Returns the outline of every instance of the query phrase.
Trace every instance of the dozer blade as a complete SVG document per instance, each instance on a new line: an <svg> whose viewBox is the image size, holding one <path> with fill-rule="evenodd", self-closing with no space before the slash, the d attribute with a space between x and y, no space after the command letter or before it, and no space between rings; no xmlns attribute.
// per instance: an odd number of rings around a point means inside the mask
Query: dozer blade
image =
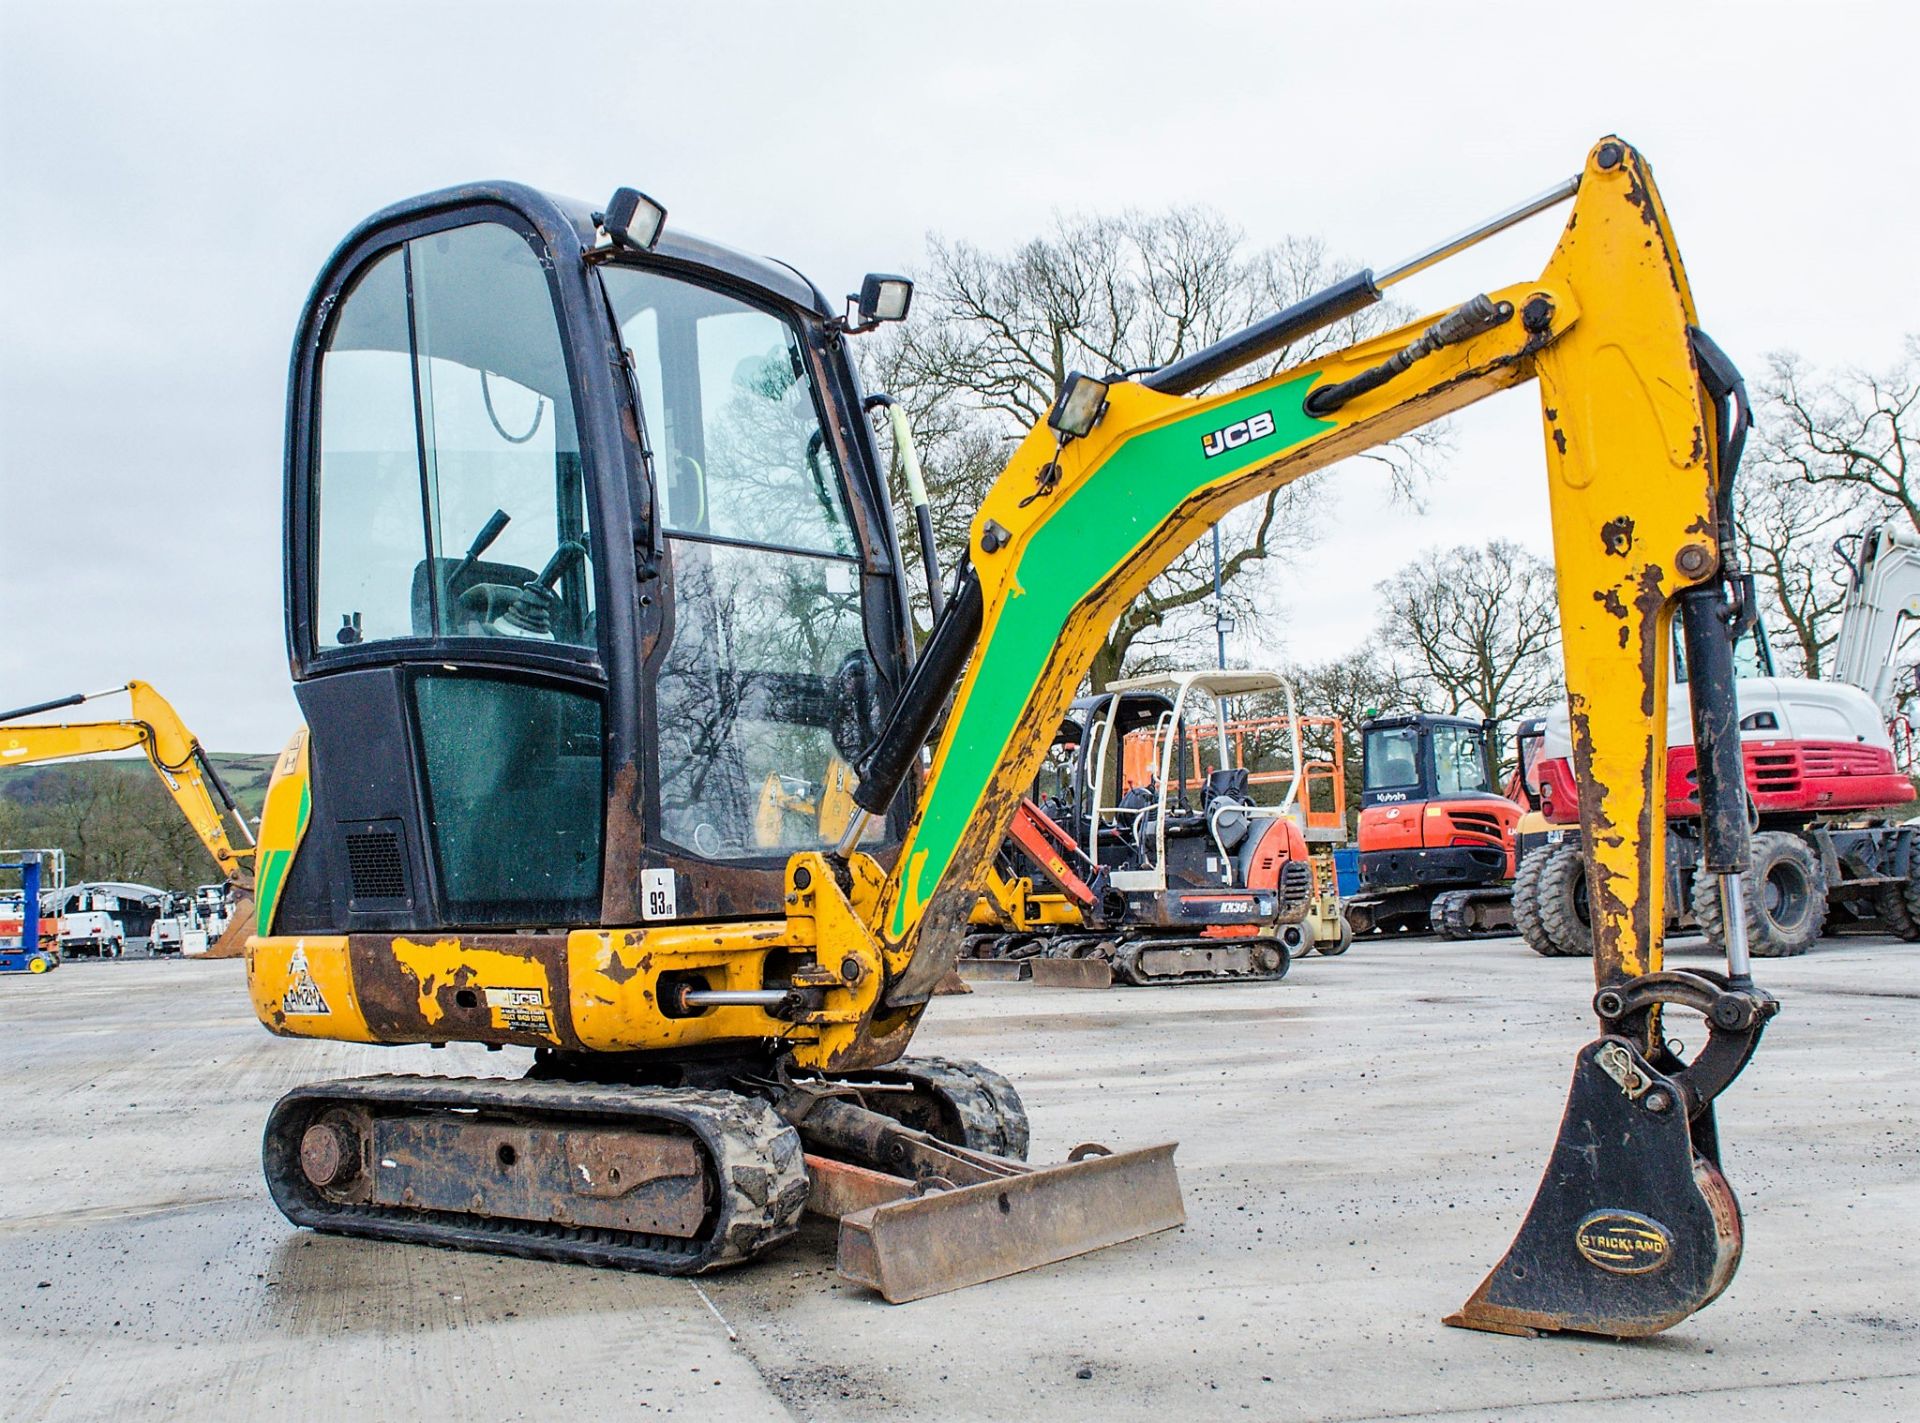
<svg viewBox="0 0 1920 1423"><path fill-rule="evenodd" d="M969 959L963 958L957 961L956 971L962 979L973 981L1019 981L1029 977L1029 966L1026 961L997 959Z"/></svg>
<svg viewBox="0 0 1920 1423"><path fill-rule="evenodd" d="M874 1289L890 1303L902 1303L1003 1277L1183 1225L1185 1217L1173 1161L1174 1143L1098 1156L860 1209L841 1218L837 1267L842 1277Z"/></svg>
<svg viewBox="0 0 1920 1423"><path fill-rule="evenodd" d="M1036 958L1031 961L1031 982L1037 987L1060 987L1082 989L1108 989L1114 984L1113 967L1103 958Z"/></svg>
<svg viewBox="0 0 1920 1423"><path fill-rule="evenodd" d="M1742 1247L1741 1217L1733 1193L1714 1162L1698 1148L1714 1141L1711 1107L1702 1108L1690 1130L1684 1095L1675 1080L1653 1069L1625 1038L1608 1036L1586 1046L1578 1056L1566 1112L1545 1176L1514 1243L1460 1311L1444 1320L1448 1325L1519 1335L1565 1330L1619 1337L1647 1336L1676 1324L1715 1298L1732 1278Z"/></svg>

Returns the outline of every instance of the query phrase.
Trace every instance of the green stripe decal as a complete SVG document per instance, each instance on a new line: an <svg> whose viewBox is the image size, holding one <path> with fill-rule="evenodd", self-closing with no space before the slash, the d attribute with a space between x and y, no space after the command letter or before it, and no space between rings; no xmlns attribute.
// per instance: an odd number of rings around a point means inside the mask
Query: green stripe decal
<svg viewBox="0 0 1920 1423"><path fill-rule="evenodd" d="M273 915L282 886L294 852L294 848L268 850L262 855L257 875L256 902L256 918L257 932L264 935L270 932ZM310 788L303 780L297 813L294 843L296 847L307 826L310 810Z"/></svg>
<svg viewBox="0 0 1920 1423"><path fill-rule="evenodd" d="M906 869L889 915L888 936L898 942L949 870L961 839L993 778L1033 690L1073 610L1195 493L1240 471L1266 463L1337 423L1306 416L1300 402L1318 376L1305 377L1200 411L1123 443L1088 479L1072 499L1056 508L1034 532L1020 558L1011 593L986 644L977 653L972 685L904 854ZM1211 460L1203 452L1202 436L1262 414L1271 414L1276 430Z"/></svg>

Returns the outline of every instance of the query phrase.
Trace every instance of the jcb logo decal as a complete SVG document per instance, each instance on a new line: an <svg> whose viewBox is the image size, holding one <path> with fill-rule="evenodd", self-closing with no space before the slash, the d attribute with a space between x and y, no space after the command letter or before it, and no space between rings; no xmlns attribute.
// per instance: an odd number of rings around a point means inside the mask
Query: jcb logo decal
<svg viewBox="0 0 1920 1423"><path fill-rule="evenodd" d="M1202 440L1205 457L1210 459L1224 452L1273 435L1276 429L1272 413L1268 410L1203 436Z"/></svg>

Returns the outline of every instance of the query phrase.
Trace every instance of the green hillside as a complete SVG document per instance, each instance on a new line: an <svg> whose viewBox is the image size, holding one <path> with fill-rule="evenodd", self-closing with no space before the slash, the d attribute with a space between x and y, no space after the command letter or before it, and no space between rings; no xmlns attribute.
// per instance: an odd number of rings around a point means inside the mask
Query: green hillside
<svg viewBox="0 0 1920 1423"><path fill-rule="evenodd" d="M125 880L168 888L183 888L216 878L217 868L144 758L115 758L0 769L0 848L60 848L66 850L69 880ZM211 760L252 821L259 819L275 755L268 753L213 753Z"/></svg>

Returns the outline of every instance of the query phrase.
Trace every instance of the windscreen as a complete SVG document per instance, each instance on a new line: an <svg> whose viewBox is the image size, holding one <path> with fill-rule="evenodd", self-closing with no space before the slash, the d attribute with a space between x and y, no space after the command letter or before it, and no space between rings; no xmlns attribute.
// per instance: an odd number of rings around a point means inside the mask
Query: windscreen
<svg viewBox="0 0 1920 1423"><path fill-rule="evenodd" d="M1419 732L1415 726L1371 729L1365 733L1364 751L1365 772L1364 790L1411 790L1420 784L1419 761Z"/></svg>
<svg viewBox="0 0 1920 1423"><path fill-rule="evenodd" d="M884 695L866 641L865 576L838 460L824 422L801 333L789 318L721 291L645 268L611 265L600 269L637 384L653 466L673 611L671 636L653 679L660 824L667 840L705 859L772 857L834 844L850 815L851 762L875 735Z"/></svg>

